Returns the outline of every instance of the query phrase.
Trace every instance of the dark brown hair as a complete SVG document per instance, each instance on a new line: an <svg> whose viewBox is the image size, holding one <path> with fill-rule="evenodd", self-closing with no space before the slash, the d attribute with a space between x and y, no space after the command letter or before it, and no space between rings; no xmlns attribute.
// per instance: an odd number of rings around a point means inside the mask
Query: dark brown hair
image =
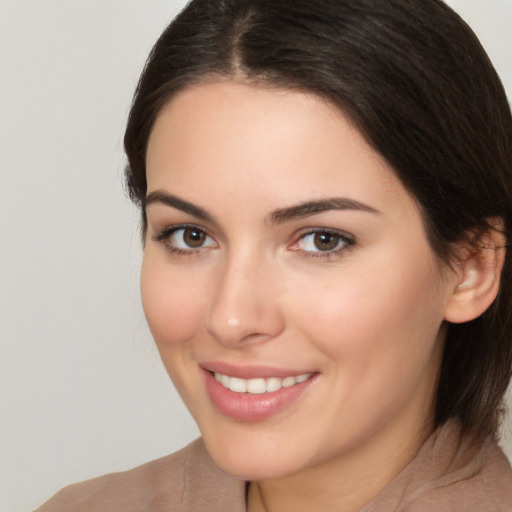
<svg viewBox="0 0 512 512"><path fill-rule="evenodd" d="M145 164L147 143L153 124L164 105L180 90L200 82L227 79L312 92L330 101L348 116L371 145L389 162L396 174L421 207L430 244L441 261L450 261L452 244L471 233L487 231L489 218L502 218L506 235L512 227L512 119L501 81L472 30L441 0L192 0L163 33L150 54L136 91L125 135L125 148L128 159L126 175L130 197L141 207L144 230L146 185ZM469 323L448 325L446 344L436 399L436 425L452 417L458 417L466 429L481 436L496 433L502 400L511 376L512 354L512 251L507 251L499 297L483 315Z"/></svg>

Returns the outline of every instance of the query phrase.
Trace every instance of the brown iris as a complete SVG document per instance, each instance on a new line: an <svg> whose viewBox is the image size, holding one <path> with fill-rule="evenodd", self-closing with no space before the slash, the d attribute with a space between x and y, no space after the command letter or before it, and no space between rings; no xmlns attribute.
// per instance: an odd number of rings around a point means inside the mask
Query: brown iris
<svg viewBox="0 0 512 512"><path fill-rule="evenodd" d="M314 244L316 248L320 251L328 251L332 250L336 248L339 242L339 237L335 234L327 232L319 232L314 235Z"/></svg>
<svg viewBox="0 0 512 512"><path fill-rule="evenodd" d="M204 244L206 237L205 232L196 228L190 227L184 229L183 234L183 239L186 245L192 248L200 248Z"/></svg>

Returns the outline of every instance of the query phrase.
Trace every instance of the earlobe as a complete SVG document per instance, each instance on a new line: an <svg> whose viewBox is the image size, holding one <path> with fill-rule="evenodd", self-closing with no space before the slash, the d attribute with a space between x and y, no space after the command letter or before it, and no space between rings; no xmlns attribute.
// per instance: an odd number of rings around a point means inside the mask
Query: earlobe
<svg viewBox="0 0 512 512"><path fill-rule="evenodd" d="M478 241L468 248L467 242L461 242L458 259L455 271L458 282L449 297L445 310L445 320L454 323L461 323L473 320L487 310L497 296L499 290L501 274L505 257L505 236L497 229L490 229L478 237ZM490 225L502 228L502 222L492 222Z"/></svg>

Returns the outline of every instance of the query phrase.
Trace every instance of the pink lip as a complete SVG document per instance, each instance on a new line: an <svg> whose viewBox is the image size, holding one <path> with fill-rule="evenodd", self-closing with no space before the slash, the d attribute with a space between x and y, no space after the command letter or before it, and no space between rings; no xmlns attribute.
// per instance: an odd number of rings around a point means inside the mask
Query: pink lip
<svg viewBox="0 0 512 512"><path fill-rule="evenodd" d="M211 371L204 369L202 371L205 381L207 393L215 407L221 412L227 416L239 421L248 422L255 422L264 420L281 411L296 401L312 384L319 375L315 374L304 382L272 392L260 394L238 393L231 391L218 382ZM228 372L224 374L241 378L254 378L252 377L242 377L240 371L235 374ZM261 372L256 375L263 377ZM276 376L275 372L270 376Z"/></svg>
<svg viewBox="0 0 512 512"><path fill-rule="evenodd" d="M201 362L200 366L207 371L244 379L261 378L268 378L272 377L283 378L290 376L294 377L308 373L315 373L315 370L296 370L280 368L263 365L253 365L249 366L245 365L236 365L220 361L216 361L212 362L209 361L205 362Z"/></svg>

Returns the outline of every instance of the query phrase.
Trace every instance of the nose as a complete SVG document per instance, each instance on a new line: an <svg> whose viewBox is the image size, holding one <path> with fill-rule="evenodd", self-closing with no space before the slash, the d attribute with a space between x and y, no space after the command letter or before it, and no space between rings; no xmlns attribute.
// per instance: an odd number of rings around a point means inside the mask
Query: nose
<svg viewBox="0 0 512 512"><path fill-rule="evenodd" d="M265 263L262 259L253 254L226 257L216 276L209 307L206 317L206 328L210 335L219 343L226 347L233 348L266 341L278 336L284 327L284 320L280 305L280 281L275 278L275 265L270 262Z"/></svg>

